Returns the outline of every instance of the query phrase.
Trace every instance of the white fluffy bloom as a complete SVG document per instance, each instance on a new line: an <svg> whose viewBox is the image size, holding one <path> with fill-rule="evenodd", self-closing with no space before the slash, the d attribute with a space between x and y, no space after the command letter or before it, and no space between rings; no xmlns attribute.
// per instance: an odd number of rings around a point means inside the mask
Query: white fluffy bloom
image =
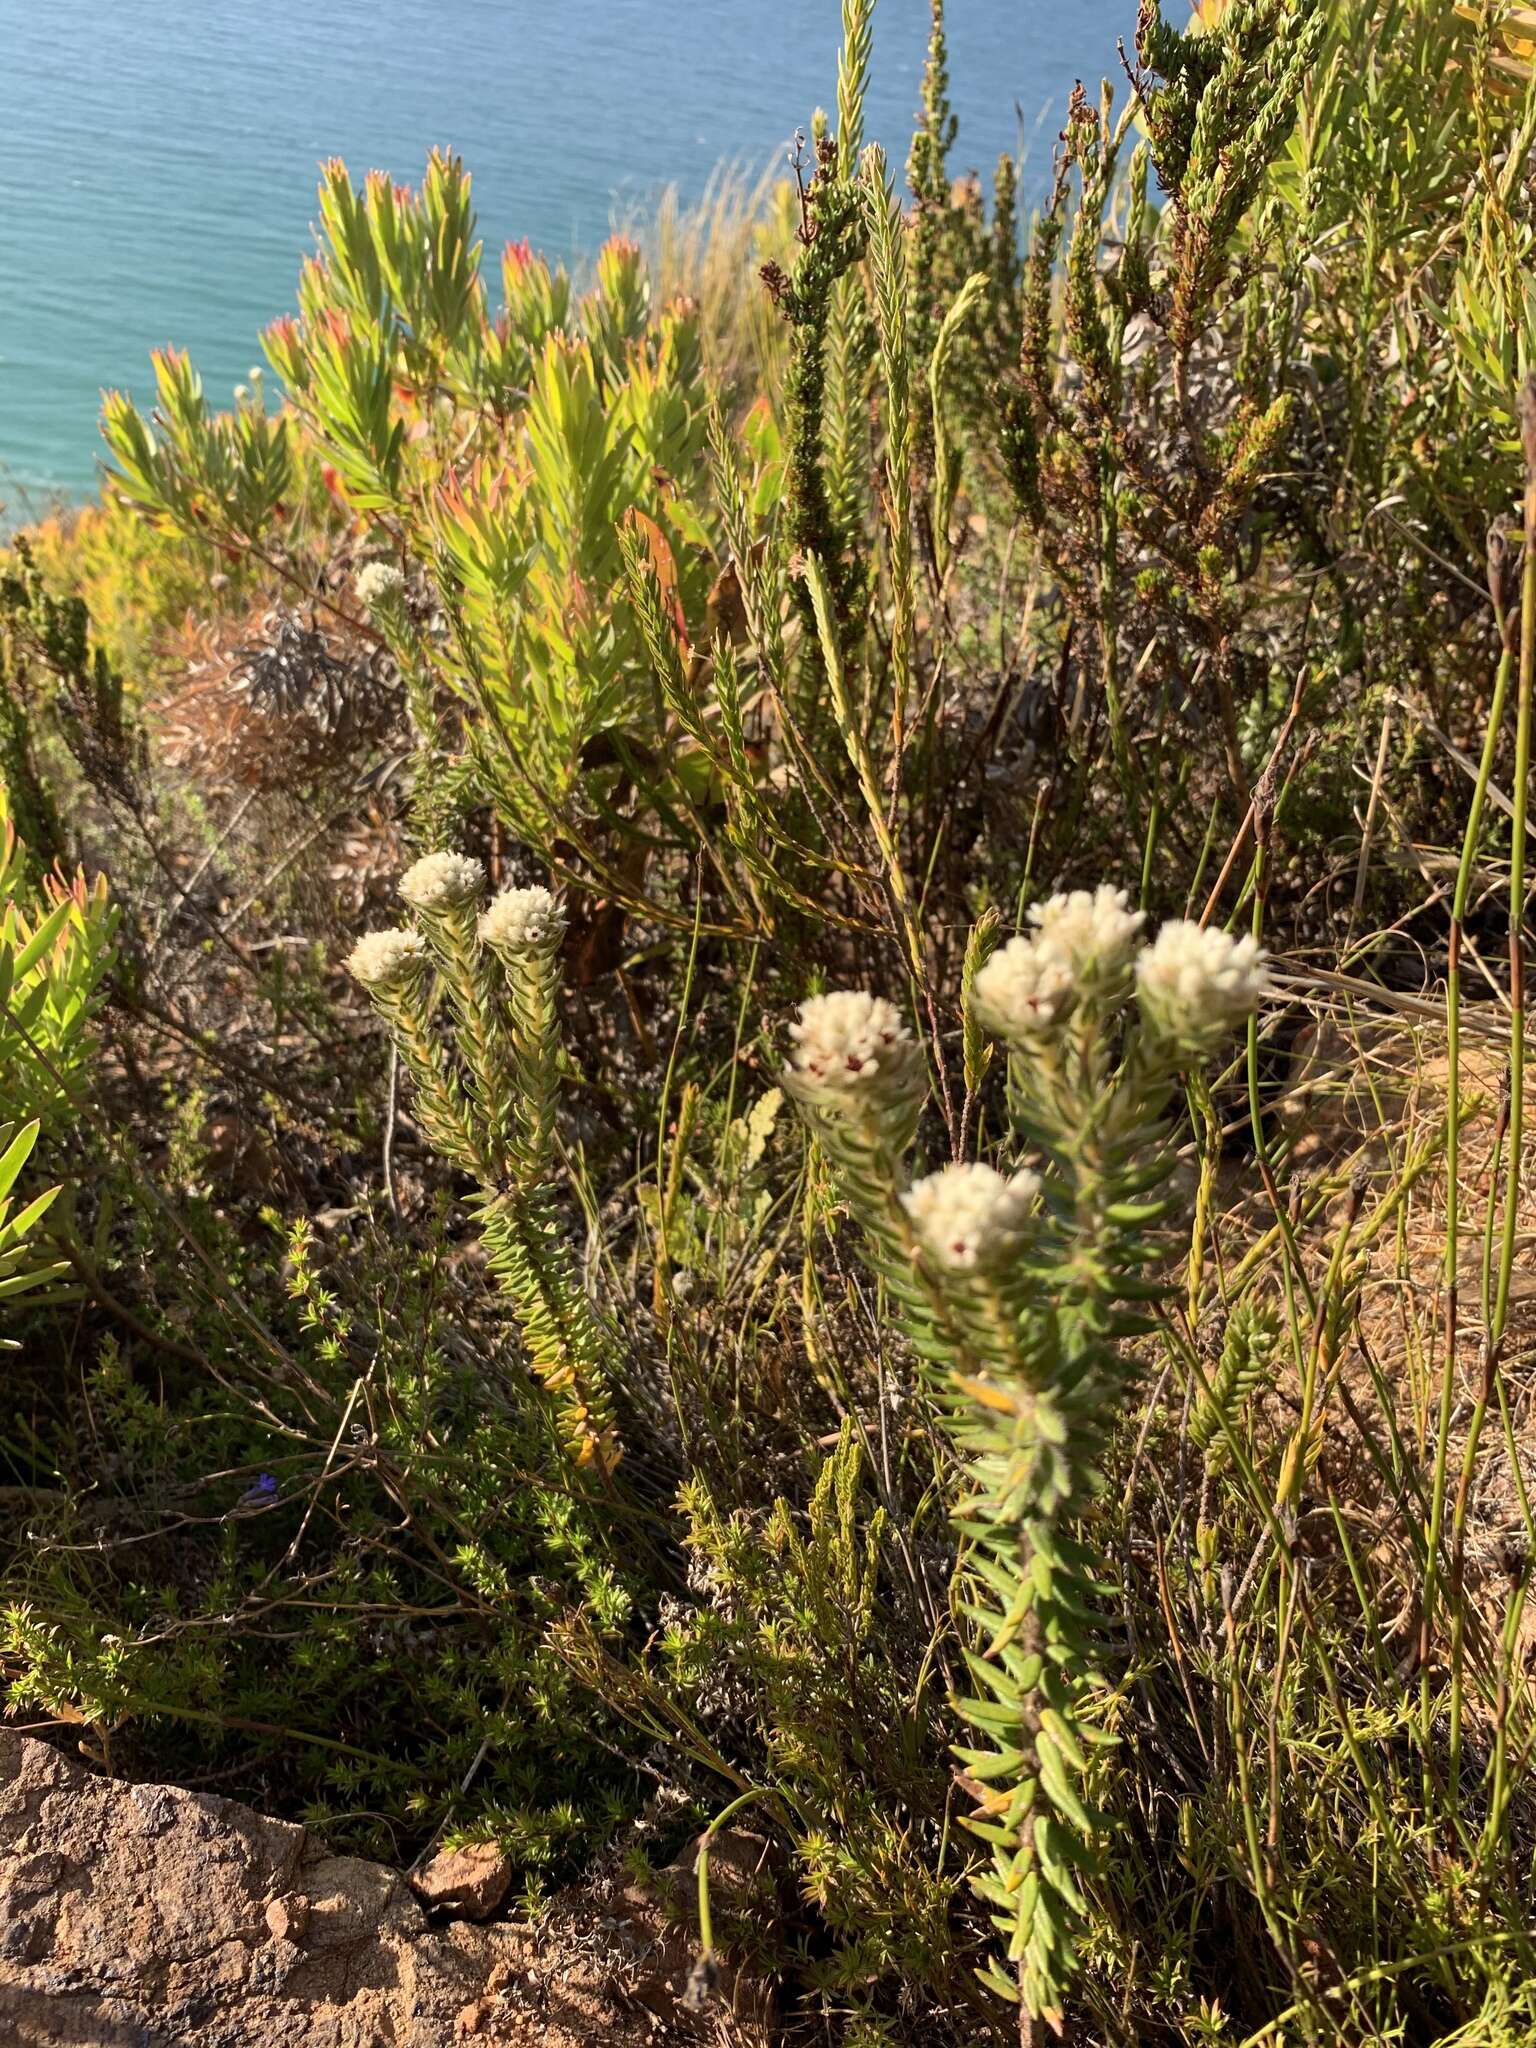
<svg viewBox="0 0 1536 2048"><path fill-rule="evenodd" d="M1203 929L1191 920L1165 922L1136 965L1141 1008L1150 1026L1168 1039L1197 1050L1211 1046L1253 1011L1268 985L1265 954L1251 934L1236 938L1218 928Z"/></svg>
<svg viewBox="0 0 1536 2048"><path fill-rule="evenodd" d="M1068 960L1040 940L1016 936L992 956L976 975L972 990L972 1006L982 1024L1009 1042L1045 1036L1070 1008L1075 992L1075 979Z"/></svg>
<svg viewBox="0 0 1536 2048"><path fill-rule="evenodd" d="M481 938L491 947L511 949L538 946L559 937L565 929L565 920L553 894L541 885L526 888L510 887L498 893L481 916L479 926Z"/></svg>
<svg viewBox="0 0 1536 2048"><path fill-rule="evenodd" d="M410 979L425 967L428 955L420 933L407 929L374 931L360 939L349 956L346 965L353 977L366 988L383 987Z"/></svg>
<svg viewBox="0 0 1536 2048"><path fill-rule="evenodd" d="M405 872L398 885L400 894L412 907L428 912L445 910L473 903L479 898L485 883L485 874L482 864L476 859L450 852L439 852L424 856Z"/></svg>
<svg viewBox="0 0 1536 2048"><path fill-rule="evenodd" d="M983 966L973 984L972 1005L981 1023L1013 1044L1047 1038L1086 989L1102 996L1118 995L1126 981L1145 913L1132 910L1125 890L1103 883L1094 889L1057 893L1028 912L1034 934L1015 936Z"/></svg>
<svg viewBox="0 0 1536 2048"><path fill-rule="evenodd" d="M1056 894L1030 909L1029 920L1036 928L1039 947L1060 959L1079 980L1092 975L1107 981L1127 971L1146 915L1130 908L1126 890L1103 883L1093 890L1080 889Z"/></svg>
<svg viewBox="0 0 1536 2048"><path fill-rule="evenodd" d="M868 1089L882 1075L881 1085L905 1083L913 1069L918 1051L899 1012L888 1000L865 992L842 991L815 996L801 1004L797 1022L789 1028L794 1044L793 1077L828 1090Z"/></svg>
<svg viewBox="0 0 1536 2048"><path fill-rule="evenodd" d="M389 597L403 590L405 579L402 571L396 564L385 561L375 561L364 565L357 573L354 584L355 593L359 601L365 608L372 609Z"/></svg>
<svg viewBox="0 0 1536 2048"><path fill-rule="evenodd" d="M924 1249L942 1266L963 1272L994 1264L1018 1247L1027 1227L1029 1215L1040 1188L1039 1176L1025 1169L1008 1178L985 1163L952 1164L916 1182L901 1198Z"/></svg>

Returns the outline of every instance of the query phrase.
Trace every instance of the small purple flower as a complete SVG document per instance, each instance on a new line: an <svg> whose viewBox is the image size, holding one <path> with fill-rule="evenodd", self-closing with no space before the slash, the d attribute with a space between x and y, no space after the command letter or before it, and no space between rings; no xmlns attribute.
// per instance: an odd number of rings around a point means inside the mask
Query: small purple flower
<svg viewBox="0 0 1536 2048"><path fill-rule="evenodd" d="M278 1492L278 1482L272 1474L263 1472L239 1499L238 1507L255 1507L268 1505L276 1499Z"/></svg>

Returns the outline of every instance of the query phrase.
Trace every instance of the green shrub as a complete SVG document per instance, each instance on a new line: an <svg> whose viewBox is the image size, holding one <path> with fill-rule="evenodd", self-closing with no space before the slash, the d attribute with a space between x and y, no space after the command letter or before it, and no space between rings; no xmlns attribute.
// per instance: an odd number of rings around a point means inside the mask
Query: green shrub
<svg viewBox="0 0 1536 2048"><path fill-rule="evenodd" d="M102 981L110 966L119 910L110 901L105 876L89 881L80 872L68 883L54 873L35 880L29 872L27 854L13 826L7 787L0 781L0 1122L35 1122L52 1129L78 1109L91 1063L90 1021L103 1000Z"/></svg>

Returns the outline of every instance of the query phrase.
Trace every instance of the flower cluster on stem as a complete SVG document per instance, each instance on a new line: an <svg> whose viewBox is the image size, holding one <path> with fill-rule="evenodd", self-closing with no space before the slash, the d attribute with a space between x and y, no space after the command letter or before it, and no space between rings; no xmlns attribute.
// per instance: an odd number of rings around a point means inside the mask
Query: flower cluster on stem
<svg viewBox="0 0 1536 2048"><path fill-rule="evenodd" d="M358 600L371 614L386 609L403 597L405 582L404 574L397 564L385 561L373 561L364 565L355 576L354 589Z"/></svg>
<svg viewBox="0 0 1536 2048"><path fill-rule="evenodd" d="M558 990L564 917L554 896L542 887L505 889L487 905L482 863L453 851L426 854L401 876L398 890L418 921L415 927L365 935L347 961L384 1023L412 1080L421 1129L445 1158L479 1183L471 1200L493 1272L517 1315L530 1360L556 1407L566 1447L577 1464L610 1473L621 1455L609 1388L613 1347L584 1288L551 1196L559 1054ZM444 995L456 1028L452 1049L435 1026L438 995Z"/></svg>
<svg viewBox="0 0 1536 2048"><path fill-rule="evenodd" d="M1029 2018L1060 2026L1102 1823L1085 1788L1098 1743L1100 1566L1078 1528L1103 1472L1107 1442L1136 1373L1146 1302L1163 1292L1164 1248L1151 1233L1166 1212L1167 1114L1179 1074L1211 1055L1264 995L1265 959L1254 941L1175 922L1143 945L1144 916L1117 887L1056 894L1030 911L1029 928L988 959L970 983L974 1021L1006 1044L1023 1135L1039 1169L957 1161L913 1180L908 1167L927 1087L921 1052L891 1003L867 991L815 996L801 1007L784 1082L828 1156L864 1235L865 1253L928 1372L956 1457L954 1516L964 1552L958 1613L975 1692L954 1702L978 1741L957 1751L973 1806L968 1822L991 1852L975 1883L1002 1939L1005 1953L982 1974Z"/></svg>
<svg viewBox="0 0 1536 2048"><path fill-rule="evenodd" d="M1039 1174L1024 1168L1007 1177L988 1164L955 1163L916 1181L900 1198L926 1255L945 1271L984 1272L1004 1263L1019 1250L1041 1185Z"/></svg>
<svg viewBox="0 0 1536 2048"><path fill-rule="evenodd" d="M1127 983L1144 914L1130 909L1125 890L1102 884L1098 888L1057 894L1029 911L1033 936L1015 936L977 973L973 994L975 1013L984 1026L1009 1043L1039 1047L1051 1041L1081 1001L1092 997L1102 1002L1114 999Z"/></svg>
<svg viewBox="0 0 1536 2048"><path fill-rule="evenodd" d="M1194 1059L1208 1056L1257 1006L1269 986L1265 957L1253 935L1233 936L1218 928L1204 928L1188 920L1166 922L1136 965L1138 1003L1148 1032Z"/></svg>

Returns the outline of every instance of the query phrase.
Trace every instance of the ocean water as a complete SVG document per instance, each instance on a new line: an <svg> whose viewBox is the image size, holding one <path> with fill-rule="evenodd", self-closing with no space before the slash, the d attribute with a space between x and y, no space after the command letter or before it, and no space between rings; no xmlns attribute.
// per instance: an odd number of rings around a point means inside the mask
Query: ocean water
<svg viewBox="0 0 1536 2048"><path fill-rule="evenodd" d="M459 151L471 169L486 251L524 235L556 257L579 256L668 183L695 196L722 161L762 171L819 104L835 103L838 0L344 0L0 0L0 499L12 516L90 490L97 470L96 416L103 387L147 391L149 349L169 341L190 349L218 403L259 359L258 330L292 305L299 261L312 243L317 165L331 154L414 183L434 143ZM953 167L989 171L1000 149L1024 147L1026 185L1039 192L1073 78L1118 74L1114 40L1134 27L1134 0L949 0L952 94L961 125ZM867 132L902 163L920 88L928 0L879 0Z"/></svg>

